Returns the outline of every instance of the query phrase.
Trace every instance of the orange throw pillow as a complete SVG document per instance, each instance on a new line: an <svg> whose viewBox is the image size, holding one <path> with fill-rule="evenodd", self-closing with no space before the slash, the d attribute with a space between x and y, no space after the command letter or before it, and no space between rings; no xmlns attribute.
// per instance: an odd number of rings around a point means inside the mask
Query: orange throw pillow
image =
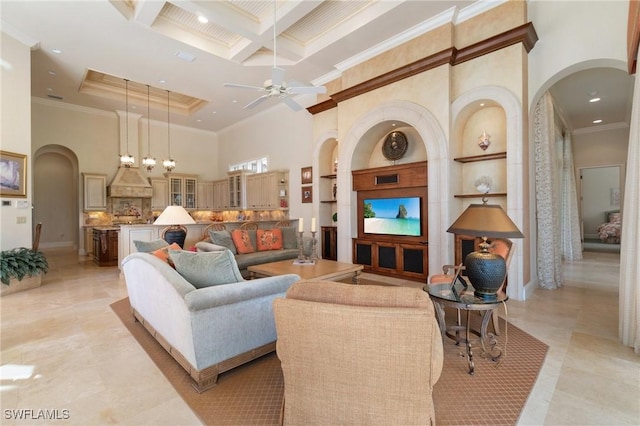
<svg viewBox="0 0 640 426"><path fill-rule="evenodd" d="M252 253L256 251L251 241L248 230L244 230L236 229L231 232L231 236L234 244L238 253L239 254L243 254Z"/></svg>
<svg viewBox="0 0 640 426"><path fill-rule="evenodd" d="M171 250L182 250L182 248L176 243L172 243L171 245L161 248L150 253L169 264L171 266L175 268L175 266L171 260L170 260L168 251Z"/></svg>
<svg viewBox="0 0 640 426"><path fill-rule="evenodd" d="M257 229L257 247L258 251L279 250L283 248L283 240L282 233L281 229L275 228L277 229L265 230Z"/></svg>

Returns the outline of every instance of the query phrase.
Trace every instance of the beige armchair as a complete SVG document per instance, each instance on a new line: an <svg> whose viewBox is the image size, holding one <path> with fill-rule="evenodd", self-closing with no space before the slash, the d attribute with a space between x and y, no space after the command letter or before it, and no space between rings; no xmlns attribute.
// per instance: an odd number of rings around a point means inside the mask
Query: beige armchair
<svg viewBox="0 0 640 426"><path fill-rule="evenodd" d="M277 336L277 354L281 361L284 378L284 396L282 423L289 425L424 425L435 424L432 390L442 371L443 359L442 339L435 317L433 305L428 295L419 289L389 286L355 286L348 284L324 281L301 281L291 286L285 298L278 298L273 302Z"/></svg>

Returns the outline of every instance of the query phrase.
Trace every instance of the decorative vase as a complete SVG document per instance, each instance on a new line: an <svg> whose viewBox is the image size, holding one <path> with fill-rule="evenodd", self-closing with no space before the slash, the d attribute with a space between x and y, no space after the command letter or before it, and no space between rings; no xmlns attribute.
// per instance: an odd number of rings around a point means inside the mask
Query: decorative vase
<svg viewBox="0 0 640 426"><path fill-rule="evenodd" d="M474 296L486 299L496 298L496 294L502 285L506 276L506 262L502 256L485 251L468 253L464 263L467 276L475 290Z"/></svg>

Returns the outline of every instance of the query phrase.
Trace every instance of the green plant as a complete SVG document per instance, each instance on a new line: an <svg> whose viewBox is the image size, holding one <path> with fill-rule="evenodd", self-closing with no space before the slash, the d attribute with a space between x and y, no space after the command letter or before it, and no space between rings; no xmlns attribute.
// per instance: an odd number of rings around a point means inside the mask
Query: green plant
<svg viewBox="0 0 640 426"><path fill-rule="evenodd" d="M6 285L10 285L10 278L16 278L19 282L26 276L34 276L39 274L48 272L48 263L43 253L38 251L34 251L27 248L21 247L0 252L0 262L1 282Z"/></svg>

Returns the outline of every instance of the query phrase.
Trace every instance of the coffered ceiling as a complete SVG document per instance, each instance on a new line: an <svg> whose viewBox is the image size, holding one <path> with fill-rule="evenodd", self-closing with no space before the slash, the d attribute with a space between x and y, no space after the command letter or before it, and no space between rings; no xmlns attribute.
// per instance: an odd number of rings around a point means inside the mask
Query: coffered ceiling
<svg viewBox="0 0 640 426"><path fill-rule="evenodd" d="M167 96L170 91L171 123L216 131L280 104L275 97L252 109L242 108L260 94L253 91L223 87L226 82L261 87L271 74L274 63L285 70L287 85L321 85L338 77L348 68L446 22L461 22L501 3L471 0L283 0L175 1L144 0L50 1L3 1L0 10L2 31L32 47L32 95L37 102L59 102L109 111L125 109L124 85L128 79L130 111L147 117L147 88L149 84L151 120L165 121L167 117ZM315 95L296 96L296 101L307 107L316 103ZM580 90L590 93L593 82L583 78ZM620 81L621 74L611 84L623 84L623 93L628 87L628 80ZM574 106L569 95L565 108L569 114ZM627 98L615 101L630 105ZM582 121L576 121L573 127L582 127ZM596 78L609 78L601 73ZM296 114L309 114L303 110Z"/></svg>

